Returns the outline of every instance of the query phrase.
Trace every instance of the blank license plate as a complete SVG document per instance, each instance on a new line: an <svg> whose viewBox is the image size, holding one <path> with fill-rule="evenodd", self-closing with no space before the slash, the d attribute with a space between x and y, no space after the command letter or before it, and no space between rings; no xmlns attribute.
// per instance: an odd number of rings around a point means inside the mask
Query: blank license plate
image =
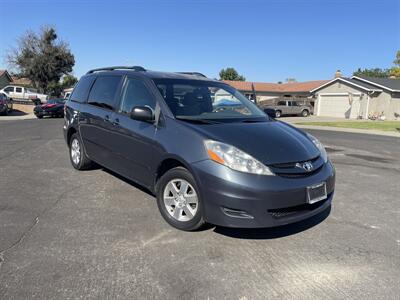
<svg viewBox="0 0 400 300"><path fill-rule="evenodd" d="M326 183L324 182L311 186L307 187L307 200L309 204L312 204L322 200L326 199L327 197Z"/></svg>

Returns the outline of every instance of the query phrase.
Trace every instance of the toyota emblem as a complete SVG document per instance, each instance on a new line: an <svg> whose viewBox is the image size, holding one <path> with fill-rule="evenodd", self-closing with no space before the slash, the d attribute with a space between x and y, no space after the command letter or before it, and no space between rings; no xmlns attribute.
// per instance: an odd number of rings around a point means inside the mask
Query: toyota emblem
<svg viewBox="0 0 400 300"><path fill-rule="evenodd" d="M314 167L313 166L311 162L305 162L303 163L297 163L296 166L297 167L304 169L307 173L308 172L312 171Z"/></svg>

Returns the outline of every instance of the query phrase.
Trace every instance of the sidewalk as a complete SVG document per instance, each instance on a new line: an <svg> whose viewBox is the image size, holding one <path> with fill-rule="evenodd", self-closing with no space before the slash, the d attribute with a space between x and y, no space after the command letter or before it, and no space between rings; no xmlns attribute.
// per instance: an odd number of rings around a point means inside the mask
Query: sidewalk
<svg viewBox="0 0 400 300"><path fill-rule="evenodd" d="M24 120L29 119L34 119L37 117L32 113L24 113L20 111L15 110L7 116L0 116L0 122L3 121Z"/></svg>
<svg viewBox="0 0 400 300"><path fill-rule="evenodd" d="M366 129L346 128L325 126L309 125L311 124L305 125L300 125L296 123L310 122L308 123L317 122L338 122L355 121L355 120L327 117L321 117L311 116L309 117L284 117L277 119L290 124L296 127L304 129L309 129L322 130L342 132L356 133L365 134L378 135L396 137L400 137L400 132L385 131L370 129Z"/></svg>

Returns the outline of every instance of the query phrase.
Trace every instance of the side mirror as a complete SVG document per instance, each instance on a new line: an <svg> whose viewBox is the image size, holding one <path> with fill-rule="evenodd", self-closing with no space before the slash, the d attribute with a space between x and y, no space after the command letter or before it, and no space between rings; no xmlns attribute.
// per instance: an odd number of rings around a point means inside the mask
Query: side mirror
<svg viewBox="0 0 400 300"><path fill-rule="evenodd" d="M135 120L149 122L153 122L155 121L155 117L152 109L146 106L137 106L132 109L130 117Z"/></svg>

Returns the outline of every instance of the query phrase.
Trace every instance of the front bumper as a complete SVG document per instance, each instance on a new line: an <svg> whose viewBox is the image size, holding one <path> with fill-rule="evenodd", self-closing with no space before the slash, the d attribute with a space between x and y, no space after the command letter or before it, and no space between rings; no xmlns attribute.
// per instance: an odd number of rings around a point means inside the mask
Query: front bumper
<svg viewBox="0 0 400 300"><path fill-rule="evenodd" d="M198 182L204 210L204 216L206 221L215 225L245 228L270 227L279 226L304 220L322 212L330 206L333 197L335 184L335 170L330 162L324 164L318 172L307 177L295 178L287 178L279 176L271 176L248 174L232 170L210 160L206 160L192 164L194 175ZM312 205L307 203L307 187L326 181L328 198Z"/></svg>

